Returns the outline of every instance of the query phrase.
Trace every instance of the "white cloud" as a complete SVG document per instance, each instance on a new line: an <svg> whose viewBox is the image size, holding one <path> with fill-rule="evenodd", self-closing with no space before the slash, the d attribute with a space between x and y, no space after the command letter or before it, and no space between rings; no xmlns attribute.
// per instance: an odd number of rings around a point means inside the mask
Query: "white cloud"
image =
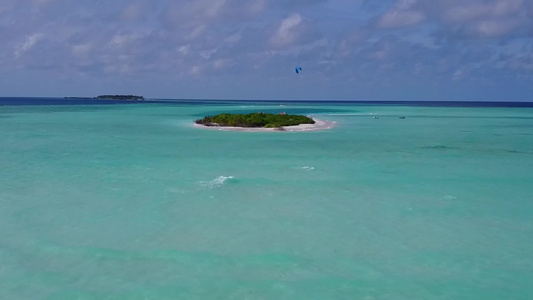
<svg viewBox="0 0 533 300"><path fill-rule="evenodd" d="M119 33L113 36L109 44L110 46L115 47L122 47L145 36L147 34L143 34L138 32L133 32L135 33Z"/></svg>
<svg viewBox="0 0 533 300"><path fill-rule="evenodd" d="M199 53L201 57L207 60L209 60L213 54L214 54L219 50L215 48L216 49L211 49L204 51L202 51Z"/></svg>
<svg viewBox="0 0 533 300"><path fill-rule="evenodd" d="M511 57L507 63L507 67L508 67L515 70L523 70L529 72L533 72L533 53L529 53L525 54L519 54L512 57Z"/></svg>
<svg viewBox="0 0 533 300"><path fill-rule="evenodd" d="M202 72L202 67L197 65L196 65L192 67L191 66L190 73L191 75L195 76L199 76Z"/></svg>
<svg viewBox="0 0 533 300"><path fill-rule="evenodd" d="M139 20L143 17L145 8L144 2L138 1L132 3L125 7L123 11L121 13L121 19L131 21Z"/></svg>
<svg viewBox="0 0 533 300"><path fill-rule="evenodd" d="M200 24L200 25L193 27L186 35L187 38L194 39L200 37L204 32L207 28L207 25L203 24Z"/></svg>
<svg viewBox="0 0 533 300"><path fill-rule="evenodd" d="M413 8L419 1L417 0L399 0L393 7L379 18L378 23L378 27L383 28L392 28L405 27L415 25L425 20L427 15Z"/></svg>
<svg viewBox="0 0 533 300"><path fill-rule="evenodd" d="M522 28L532 27L532 17L528 11L526 0L493 0L489 1L479 0L397 0L393 6L379 17L377 23L377 28L395 29L393 28L412 27L426 23L432 23L441 33L446 34L472 38L497 38L507 36L518 32Z"/></svg>
<svg viewBox="0 0 533 300"><path fill-rule="evenodd" d="M461 80L462 79L466 76L466 71L462 68L455 71L452 76L452 80L457 81Z"/></svg>
<svg viewBox="0 0 533 300"><path fill-rule="evenodd" d="M498 38L517 31L523 25L525 26L532 21L526 14L527 9L523 0L497 0L489 2L473 1L472 0L468 3L462 3L454 2L450 5L445 6L443 22L451 26L458 25L463 27L463 33L473 37L490 38Z"/></svg>
<svg viewBox="0 0 533 300"><path fill-rule="evenodd" d="M479 2L457 4L449 7L445 14L446 19L452 22L460 22L471 21L477 19L497 18L510 16L519 13L523 7L523 0L498 0L491 3Z"/></svg>
<svg viewBox="0 0 533 300"><path fill-rule="evenodd" d="M229 44L235 44L239 42L242 38L242 35L240 33L236 33L231 35L226 38L225 37L225 42Z"/></svg>
<svg viewBox="0 0 533 300"><path fill-rule="evenodd" d="M425 20L426 18L425 14L418 11L392 11L387 13L381 17L378 23L379 27L384 28L390 28L405 27L415 25Z"/></svg>
<svg viewBox="0 0 533 300"><path fill-rule="evenodd" d="M271 42L274 46L279 47L285 46L290 44L295 41L297 37L297 32L296 34L295 29L300 25L302 21L302 17L298 14L294 14L282 20L282 21L274 36L271 38Z"/></svg>
<svg viewBox="0 0 533 300"><path fill-rule="evenodd" d="M178 47L177 51L183 55L186 55L190 53L191 45L189 44L187 45L186 45Z"/></svg>
<svg viewBox="0 0 533 300"><path fill-rule="evenodd" d="M233 60L231 59L218 59L213 62L213 68L218 69L222 69L232 64Z"/></svg>
<svg viewBox="0 0 533 300"><path fill-rule="evenodd" d="M519 22L515 20L489 20L485 21L480 21L475 23L470 26L471 28L476 34L487 37L498 37L510 32L518 26Z"/></svg>
<svg viewBox="0 0 533 300"><path fill-rule="evenodd" d="M91 44L87 43L85 44L81 44L73 45L72 48L72 52L75 56L80 57L84 57L88 55L92 49L93 48Z"/></svg>
<svg viewBox="0 0 533 300"><path fill-rule="evenodd" d="M35 46L36 43L40 41L43 37L44 35L40 33L36 33L26 37L25 41L17 47L14 53L15 57L18 58L23 54L28 51Z"/></svg>

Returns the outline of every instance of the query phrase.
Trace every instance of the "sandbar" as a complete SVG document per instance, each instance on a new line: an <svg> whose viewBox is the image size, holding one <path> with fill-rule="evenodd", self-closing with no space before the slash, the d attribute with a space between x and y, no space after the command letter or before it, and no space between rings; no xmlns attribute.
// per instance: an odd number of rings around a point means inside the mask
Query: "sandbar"
<svg viewBox="0 0 533 300"><path fill-rule="evenodd" d="M253 128L245 127L217 126L206 126L194 123L193 124L194 127L206 129L210 130L227 131L255 132L289 132L308 131L312 131L325 130L334 128L337 124L336 122L323 120L313 119L315 122L315 124L302 124L294 126L283 126L283 131L278 128L274 128L252 127Z"/></svg>

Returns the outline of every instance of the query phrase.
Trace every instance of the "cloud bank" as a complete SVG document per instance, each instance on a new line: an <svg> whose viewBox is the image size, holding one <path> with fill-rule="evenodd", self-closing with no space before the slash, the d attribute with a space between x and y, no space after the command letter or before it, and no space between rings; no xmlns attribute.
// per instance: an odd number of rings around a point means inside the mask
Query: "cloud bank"
<svg viewBox="0 0 533 300"><path fill-rule="evenodd" d="M533 81L533 2L524 0L404 0L375 2L362 0L308 1L252 0L248 1L224 0L173 1L167 0L105 1L27 0L3 0L0 4L0 37L3 42L0 48L0 89L4 96L91 96L102 93L137 93L152 97L171 98L312 99L499 100L531 100ZM296 77L293 70L296 65L302 66L304 71Z"/></svg>

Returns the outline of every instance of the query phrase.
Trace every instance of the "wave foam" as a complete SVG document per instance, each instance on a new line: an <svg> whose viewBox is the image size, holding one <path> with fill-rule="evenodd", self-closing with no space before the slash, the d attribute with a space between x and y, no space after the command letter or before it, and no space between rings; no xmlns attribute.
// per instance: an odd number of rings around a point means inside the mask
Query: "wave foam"
<svg viewBox="0 0 533 300"><path fill-rule="evenodd" d="M222 175L210 181L199 181L200 185L210 188L217 188L223 186L227 180L233 179L236 177L230 176L222 176Z"/></svg>
<svg viewBox="0 0 533 300"><path fill-rule="evenodd" d="M368 113L364 112L366 113L321 113L320 116L365 116L374 115L374 113Z"/></svg>

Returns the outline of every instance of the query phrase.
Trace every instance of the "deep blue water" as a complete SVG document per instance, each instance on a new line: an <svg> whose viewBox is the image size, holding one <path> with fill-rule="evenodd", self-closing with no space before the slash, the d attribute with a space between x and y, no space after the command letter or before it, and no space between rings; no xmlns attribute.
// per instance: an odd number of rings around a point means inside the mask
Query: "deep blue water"
<svg viewBox="0 0 533 300"><path fill-rule="evenodd" d="M328 104L332 105L337 104L347 105L378 106L409 106L432 107L505 107L510 108L533 107L533 102L523 102L505 101L501 102L479 101L373 101L359 100L349 101L327 100L235 100L199 99L153 99L141 101L102 100L82 98L78 99L35 97L0 97L0 106L35 105L105 105L128 104L136 105L146 103L155 103L197 105L215 104L220 105L232 105L241 103L252 104L268 104L277 103L282 104L286 103L306 105L307 104Z"/></svg>

